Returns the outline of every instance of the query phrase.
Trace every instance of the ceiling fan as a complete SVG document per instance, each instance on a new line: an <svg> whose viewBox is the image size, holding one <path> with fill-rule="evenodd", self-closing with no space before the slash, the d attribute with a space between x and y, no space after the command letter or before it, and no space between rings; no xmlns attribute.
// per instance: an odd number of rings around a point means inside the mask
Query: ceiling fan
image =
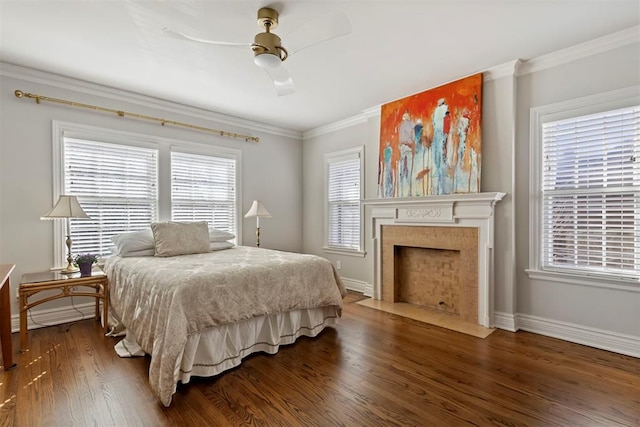
<svg viewBox="0 0 640 427"><path fill-rule="evenodd" d="M191 41L223 46L238 47L250 47L253 51L255 64L264 69L272 80L279 96L289 95L295 92L294 82L288 71L282 63L296 53L306 48L347 34L351 32L350 19L343 12L336 12L321 16L304 24L288 34L289 50L284 47L279 36L271 32L278 27L279 19L279 12L272 8L264 7L258 10L257 17L258 26L265 31L255 35L253 43L243 43L207 40L195 37L185 33L165 27L161 30L167 34Z"/></svg>

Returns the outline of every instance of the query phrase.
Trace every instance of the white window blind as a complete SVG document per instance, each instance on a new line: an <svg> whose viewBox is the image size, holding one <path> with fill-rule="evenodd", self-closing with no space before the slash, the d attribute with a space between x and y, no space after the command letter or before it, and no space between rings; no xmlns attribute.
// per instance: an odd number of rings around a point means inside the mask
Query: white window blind
<svg viewBox="0 0 640 427"><path fill-rule="evenodd" d="M158 175L157 150L147 148L64 137L64 193L77 196L79 202L91 219L71 219L71 232L74 253L96 253L102 255L108 255L112 246L111 237L122 232L139 230L158 220L158 202L157 179Z"/></svg>
<svg viewBox="0 0 640 427"><path fill-rule="evenodd" d="M360 250L361 232L361 210L360 206L361 192L361 164L360 153L356 152L341 156L329 157L327 162L328 174L327 190L328 198L328 230L327 243L330 248L340 248L356 250Z"/></svg>
<svg viewBox="0 0 640 427"><path fill-rule="evenodd" d="M231 158L171 151L171 175L172 185L171 189L172 219L176 221L206 221L215 228L233 233L237 233L236 226L237 195L236 190L236 160Z"/></svg>
<svg viewBox="0 0 640 427"><path fill-rule="evenodd" d="M640 106L545 123L542 126L543 150L542 191L543 204L542 221L543 241L541 255L543 268L563 271L612 275L636 279L640 279Z"/></svg>

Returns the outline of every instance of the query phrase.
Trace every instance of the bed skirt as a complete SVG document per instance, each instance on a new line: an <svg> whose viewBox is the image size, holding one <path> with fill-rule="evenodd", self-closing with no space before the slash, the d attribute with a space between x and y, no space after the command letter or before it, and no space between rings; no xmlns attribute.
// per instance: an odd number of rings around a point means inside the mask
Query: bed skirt
<svg viewBox="0 0 640 427"><path fill-rule="evenodd" d="M174 394L179 381L185 384L189 382L192 376L203 377L210 377L240 365L243 358L253 353L262 352L273 354L278 353L279 346L294 343L299 336L315 337L326 327L336 325L339 317L338 308L334 306L298 310L252 318L235 323L213 327L201 332L194 333L188 337L185 347L174 369ZM121 357L143 356L144 353L129 334L114 347Z"/></svg>

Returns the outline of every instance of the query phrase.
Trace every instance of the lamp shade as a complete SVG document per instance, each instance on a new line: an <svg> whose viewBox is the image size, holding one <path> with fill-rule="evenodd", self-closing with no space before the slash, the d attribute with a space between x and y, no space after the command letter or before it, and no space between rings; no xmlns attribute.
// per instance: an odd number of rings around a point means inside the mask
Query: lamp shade
<svg viewBox="0 0 640 427"><path fill-rule="evenodd" d="M252 205L248 212L245 214L245 218L254 217L271 217L271 215L266 208L262 202L258 200L254 200Z"/></svg>
<svg viewBox="0 0 640 427"><path fill-rule="evenodd" d="M87 213L83 210L75 196L65 195L61 195L55 206L40 218L43 219L72 218L85 218L90 219Z"/></svg>

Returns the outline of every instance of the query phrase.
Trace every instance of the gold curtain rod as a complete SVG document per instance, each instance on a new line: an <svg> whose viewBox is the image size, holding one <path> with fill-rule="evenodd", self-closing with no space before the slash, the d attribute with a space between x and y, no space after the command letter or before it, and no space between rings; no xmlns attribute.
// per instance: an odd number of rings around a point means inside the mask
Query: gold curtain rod
<svg viewBox="0 0 640 427"><path fill-rule="evenodd" d="M30 93L26 93L20 90L15 90L14 94L18 98L30 98L35 99L38 104L44 101L62 104L74 107L84 108L104 112L113 113L120 117L129 116L133 118L158 122L163 126L170 125L211 133L226 137L242 139L248 142L250 141L259 142L259 137L250 136L199 126L190 124L151 116L134 113L108 108L87 104L49 97Z"/></svg>

